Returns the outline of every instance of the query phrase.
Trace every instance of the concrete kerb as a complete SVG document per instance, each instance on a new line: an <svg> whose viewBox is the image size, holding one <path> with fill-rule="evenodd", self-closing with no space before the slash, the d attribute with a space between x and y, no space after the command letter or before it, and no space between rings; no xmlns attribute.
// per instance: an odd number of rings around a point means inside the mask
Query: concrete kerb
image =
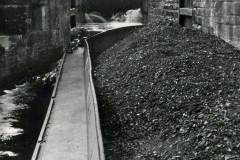
<svg viewBox="0 0 240 160"><path fill-rule="evenodd" d="M66 52L63 56L61 66L60 64L60 69L58 73L58 74L54 88L52 95L52 98L55 98L56 96L59 83L62 73L63 69L63 65L66 59Z"/></svg>

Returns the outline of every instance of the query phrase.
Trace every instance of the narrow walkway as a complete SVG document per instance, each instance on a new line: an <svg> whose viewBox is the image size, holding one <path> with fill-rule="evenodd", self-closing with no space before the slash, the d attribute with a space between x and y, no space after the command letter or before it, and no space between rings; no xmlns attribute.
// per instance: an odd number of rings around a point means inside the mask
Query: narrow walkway
<svg viewBox="0 0 240 160"><path fill-rule="evenodd" d="M86 111L84 93L84 88L83 65L83 49L80 48L72 54L68 54L64 65L62 77L61 77L56 98L55 99L55 103L49 123L47 127L45 139L45 143L43 143L40 151L39 158L41 160L87 160L87 132L86 115Z"/></svg>

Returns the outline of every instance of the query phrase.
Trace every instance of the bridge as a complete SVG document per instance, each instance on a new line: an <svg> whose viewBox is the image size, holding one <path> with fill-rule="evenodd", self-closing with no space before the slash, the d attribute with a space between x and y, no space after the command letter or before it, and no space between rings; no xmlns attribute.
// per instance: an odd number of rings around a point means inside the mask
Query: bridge
<svg viewBox="0 0 240 160"><path fill-rule="evenodd" d="M32 156L32 160L103 160L105 159L98 110L96 95L92 78L92 69L91 58L95 56L95 54L103 51L124 37L137 27L142 27L139 25L135 26L130 26L114 29L95 35L95 36L85 40L85 47L76 49L72 54L64 54L58 74L51 100L34 152Z"/></svg>

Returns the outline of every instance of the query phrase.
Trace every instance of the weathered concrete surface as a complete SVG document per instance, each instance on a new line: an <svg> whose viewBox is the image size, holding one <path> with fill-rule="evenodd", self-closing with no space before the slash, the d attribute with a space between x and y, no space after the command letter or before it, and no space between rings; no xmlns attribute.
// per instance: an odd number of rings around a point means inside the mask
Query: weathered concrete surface
<svg viewBox="0 0 240 160"><path fill-rule="evenodd" d="M85 95L84 88L83 53L83 49L80 49L72 54L67 56L59 86L57 95L55 101L55 103L49 123L47 127L45 141L48 143L43 143L40 152L39 160L87 160L87 129L86 114Z"/></svg>
<svg viewBox="0 0 240 160"><path fill-rule="evenodd" d="M95 36L89 38L88 40L91 56L94 57L108 48L112 46L117 42L121 40L128 35L133 31L137 29L138 28L142 27L144 25L138 24L139 25L135 24L137 25L123 27L119 28L112 29L95 35Z"/></svg>

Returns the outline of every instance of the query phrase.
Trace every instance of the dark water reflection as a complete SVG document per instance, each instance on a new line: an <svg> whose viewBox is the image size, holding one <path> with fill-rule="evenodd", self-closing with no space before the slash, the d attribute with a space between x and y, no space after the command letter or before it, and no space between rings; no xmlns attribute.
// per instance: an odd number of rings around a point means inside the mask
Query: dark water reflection
<svg viewBox="0 0 240 160"><path fill-rule="evenodd" d="M4 94L0 96L0 159L5 160L26 160L30 159L38 137L41 127L46 111L51 96L52 88L53 90L52 83L47 84L25 83L25 84L18 86L14 89L10 90L6 90Z"/></svg>

